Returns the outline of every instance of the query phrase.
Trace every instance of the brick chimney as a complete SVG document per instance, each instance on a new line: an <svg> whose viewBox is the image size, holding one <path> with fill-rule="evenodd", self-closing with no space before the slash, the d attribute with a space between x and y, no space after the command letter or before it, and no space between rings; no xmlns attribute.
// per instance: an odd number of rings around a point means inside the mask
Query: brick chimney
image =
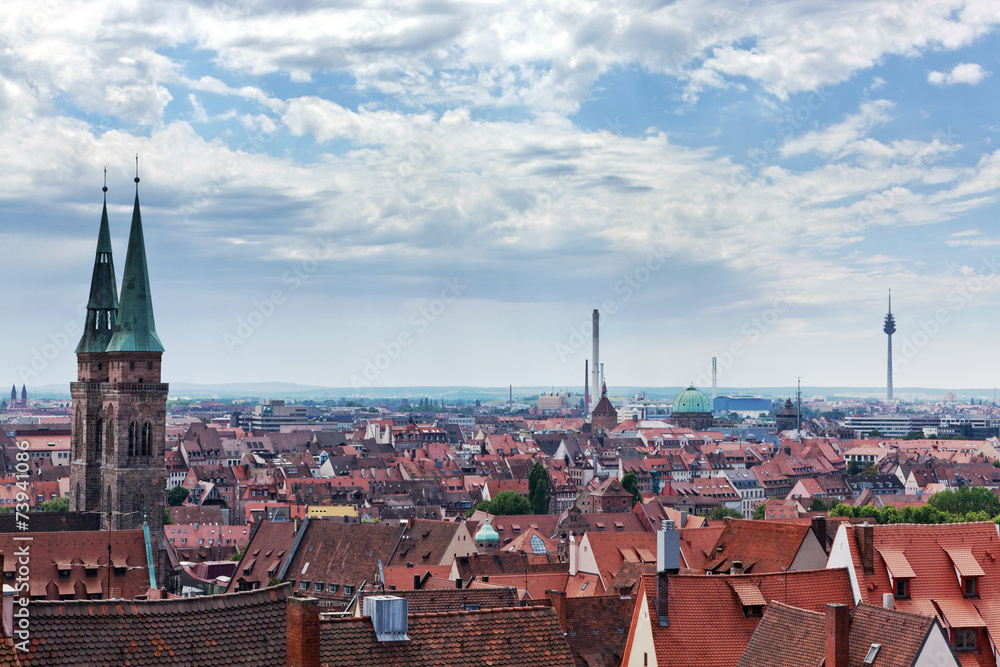
<svg viewBox="0 0 1000 667"><path fill-rule="evenodd" d="M320 641L318 600L314 598L304 598L288 597L286 601L286 667L320 667Z"/></svg>
<svg viewBox="0 0 1000 667"><path fill-rule="evenodd" d="M560 626L564 632L567 632L566 603L566 595L565 591L553 590L547 590L546 592L551 602L553 607L557 614Z"/></svg>
<svg viewBox="0 0 1000 667"><path fill-rule="evenodd" d="M850 629L850 615L848 606L843 604L827 604L825 611L825 667L849 667Z"/></svg>
<svg viewBox="0 0 1000 667"><path fill-rule="evenodd" d="M859 526L855 526L855 534L863 570L865 574L874 574L874 556L873 558L874 547L873 526L867 523Z"/></svg>
<svg viewBox="0 0 1000 667"><path fill-rule="evenodd" d="M821 547L826 553L827 549L827 526L826 517L813 517L811 523L811 527Z"/></svg>

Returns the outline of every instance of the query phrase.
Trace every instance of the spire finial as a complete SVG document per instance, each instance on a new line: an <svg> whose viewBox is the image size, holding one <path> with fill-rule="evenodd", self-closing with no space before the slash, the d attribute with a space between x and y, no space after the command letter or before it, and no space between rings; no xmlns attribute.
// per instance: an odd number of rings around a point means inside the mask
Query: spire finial
<svg viewBox="0 0 1000 667"><path fill-rule="evenodd" d="M888 293L888 311L890 315L891 313L891 288L889 288Z"/></svg>
<svg viewBox="0 0 1000 667"><path fill-rule="evenodd" d="M107 169L105 166L104 171L104 185L102 189L102 190L105 194L108 190L107 185Z"/></svg>
<svg viewBox="0 0 1000 667"><path fill-rule="evenodd" d="M136 165L136 175L134 179L134 181L136 184L136 189L137 191L138 184L140 181L138 174L138 154L136 154L136 159L135 157Z"/></svg>

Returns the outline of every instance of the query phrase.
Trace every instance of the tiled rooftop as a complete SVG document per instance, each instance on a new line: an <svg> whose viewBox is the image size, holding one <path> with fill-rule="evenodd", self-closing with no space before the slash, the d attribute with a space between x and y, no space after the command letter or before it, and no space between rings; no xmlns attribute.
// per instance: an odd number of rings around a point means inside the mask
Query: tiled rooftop
<svg viewBox="0 0 1000 667"><path fill-rule="evenodd" d="M408 641L378 642L370 618L320 621L320 659L322 667L381 667L389 665L412 667L429 667L436 666L457 667L490 665L494 667L573 667L573 659L554 610L550 608L506 608L477 611L410 615L408 621Z"/></svg>
<svg viewBox="0 0 1000 667"><path fill-rule="evenodd" d="M285 665L285 598L289 587L281 586L252 592L203 597L142 601L76 601L31 603L30 608L30 653L14 653L9 645L0 664L30 667L85 665L89 667L150 666L175 665L189 667L227 667L237 664L249 667L279 667Z"/></svg>

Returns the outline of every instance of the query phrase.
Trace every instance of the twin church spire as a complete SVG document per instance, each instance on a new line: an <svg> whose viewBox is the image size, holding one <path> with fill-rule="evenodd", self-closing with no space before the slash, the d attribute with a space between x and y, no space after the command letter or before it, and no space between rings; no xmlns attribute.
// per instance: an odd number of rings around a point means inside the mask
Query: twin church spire
<svg viewBox="0 0 1000 667"><path fill-rule="evenodd" d="M85 330L76 351L77 353L130 352L163 352L164 348L156 334L138 194L139 176L135 176L136 190L131 228L119 301L114 268L106 199L107 188L105 171L104 201L86 320Z"/></svg>

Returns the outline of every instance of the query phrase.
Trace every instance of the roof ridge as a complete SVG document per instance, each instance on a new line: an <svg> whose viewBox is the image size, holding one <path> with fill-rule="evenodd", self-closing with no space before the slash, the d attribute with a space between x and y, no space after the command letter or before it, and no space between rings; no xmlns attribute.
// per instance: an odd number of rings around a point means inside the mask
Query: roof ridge
<svg viewBox="0 0 1000 667"><path fill-rule="evenodd" d="M409 614L408 619L441 618L455 616L482 615L495 614L514 612L539 613L555 615L555 609L550 606L516 606L514 607L496 607L474 610L460 610L436 612L425 612ZM359 617L337 618L321 618L322 622L331 622L363 621L371 618L364 616Z"/></svg>
<svg viewBox="0 0 1000 667"><path fill-rule="evenodd" d="M930 616L902 610L894 608L890 609L877 605L873 605L868 603L861 602L857 604L852 612L852 617L862 608L866 608L873 611L892 612L895 614L902 614L915 619L928 622L932 622L937 618L934 616Z"/></svg>
<svg viewBox="0 0 1000 667"><path fill-rule="evenodd" d="M181 607L180 611L191 611L183 608L197 604L204 605L218 602L233 601L241 599L253 603L255 598L259 598L260 603L276 602L287 598L292 584L286 582L276 586L244 591L186 598L172 598L153 600L125 599L77 600L45 600L31 601L32 611L46 613L55 608L59 616L72 615L93 615L84 610L102 606L110 606L126 609L126 605L131 605L133 614L138 615L141 609L156 607L160 609L156 613L172 613L171 607Z"/></svg>

